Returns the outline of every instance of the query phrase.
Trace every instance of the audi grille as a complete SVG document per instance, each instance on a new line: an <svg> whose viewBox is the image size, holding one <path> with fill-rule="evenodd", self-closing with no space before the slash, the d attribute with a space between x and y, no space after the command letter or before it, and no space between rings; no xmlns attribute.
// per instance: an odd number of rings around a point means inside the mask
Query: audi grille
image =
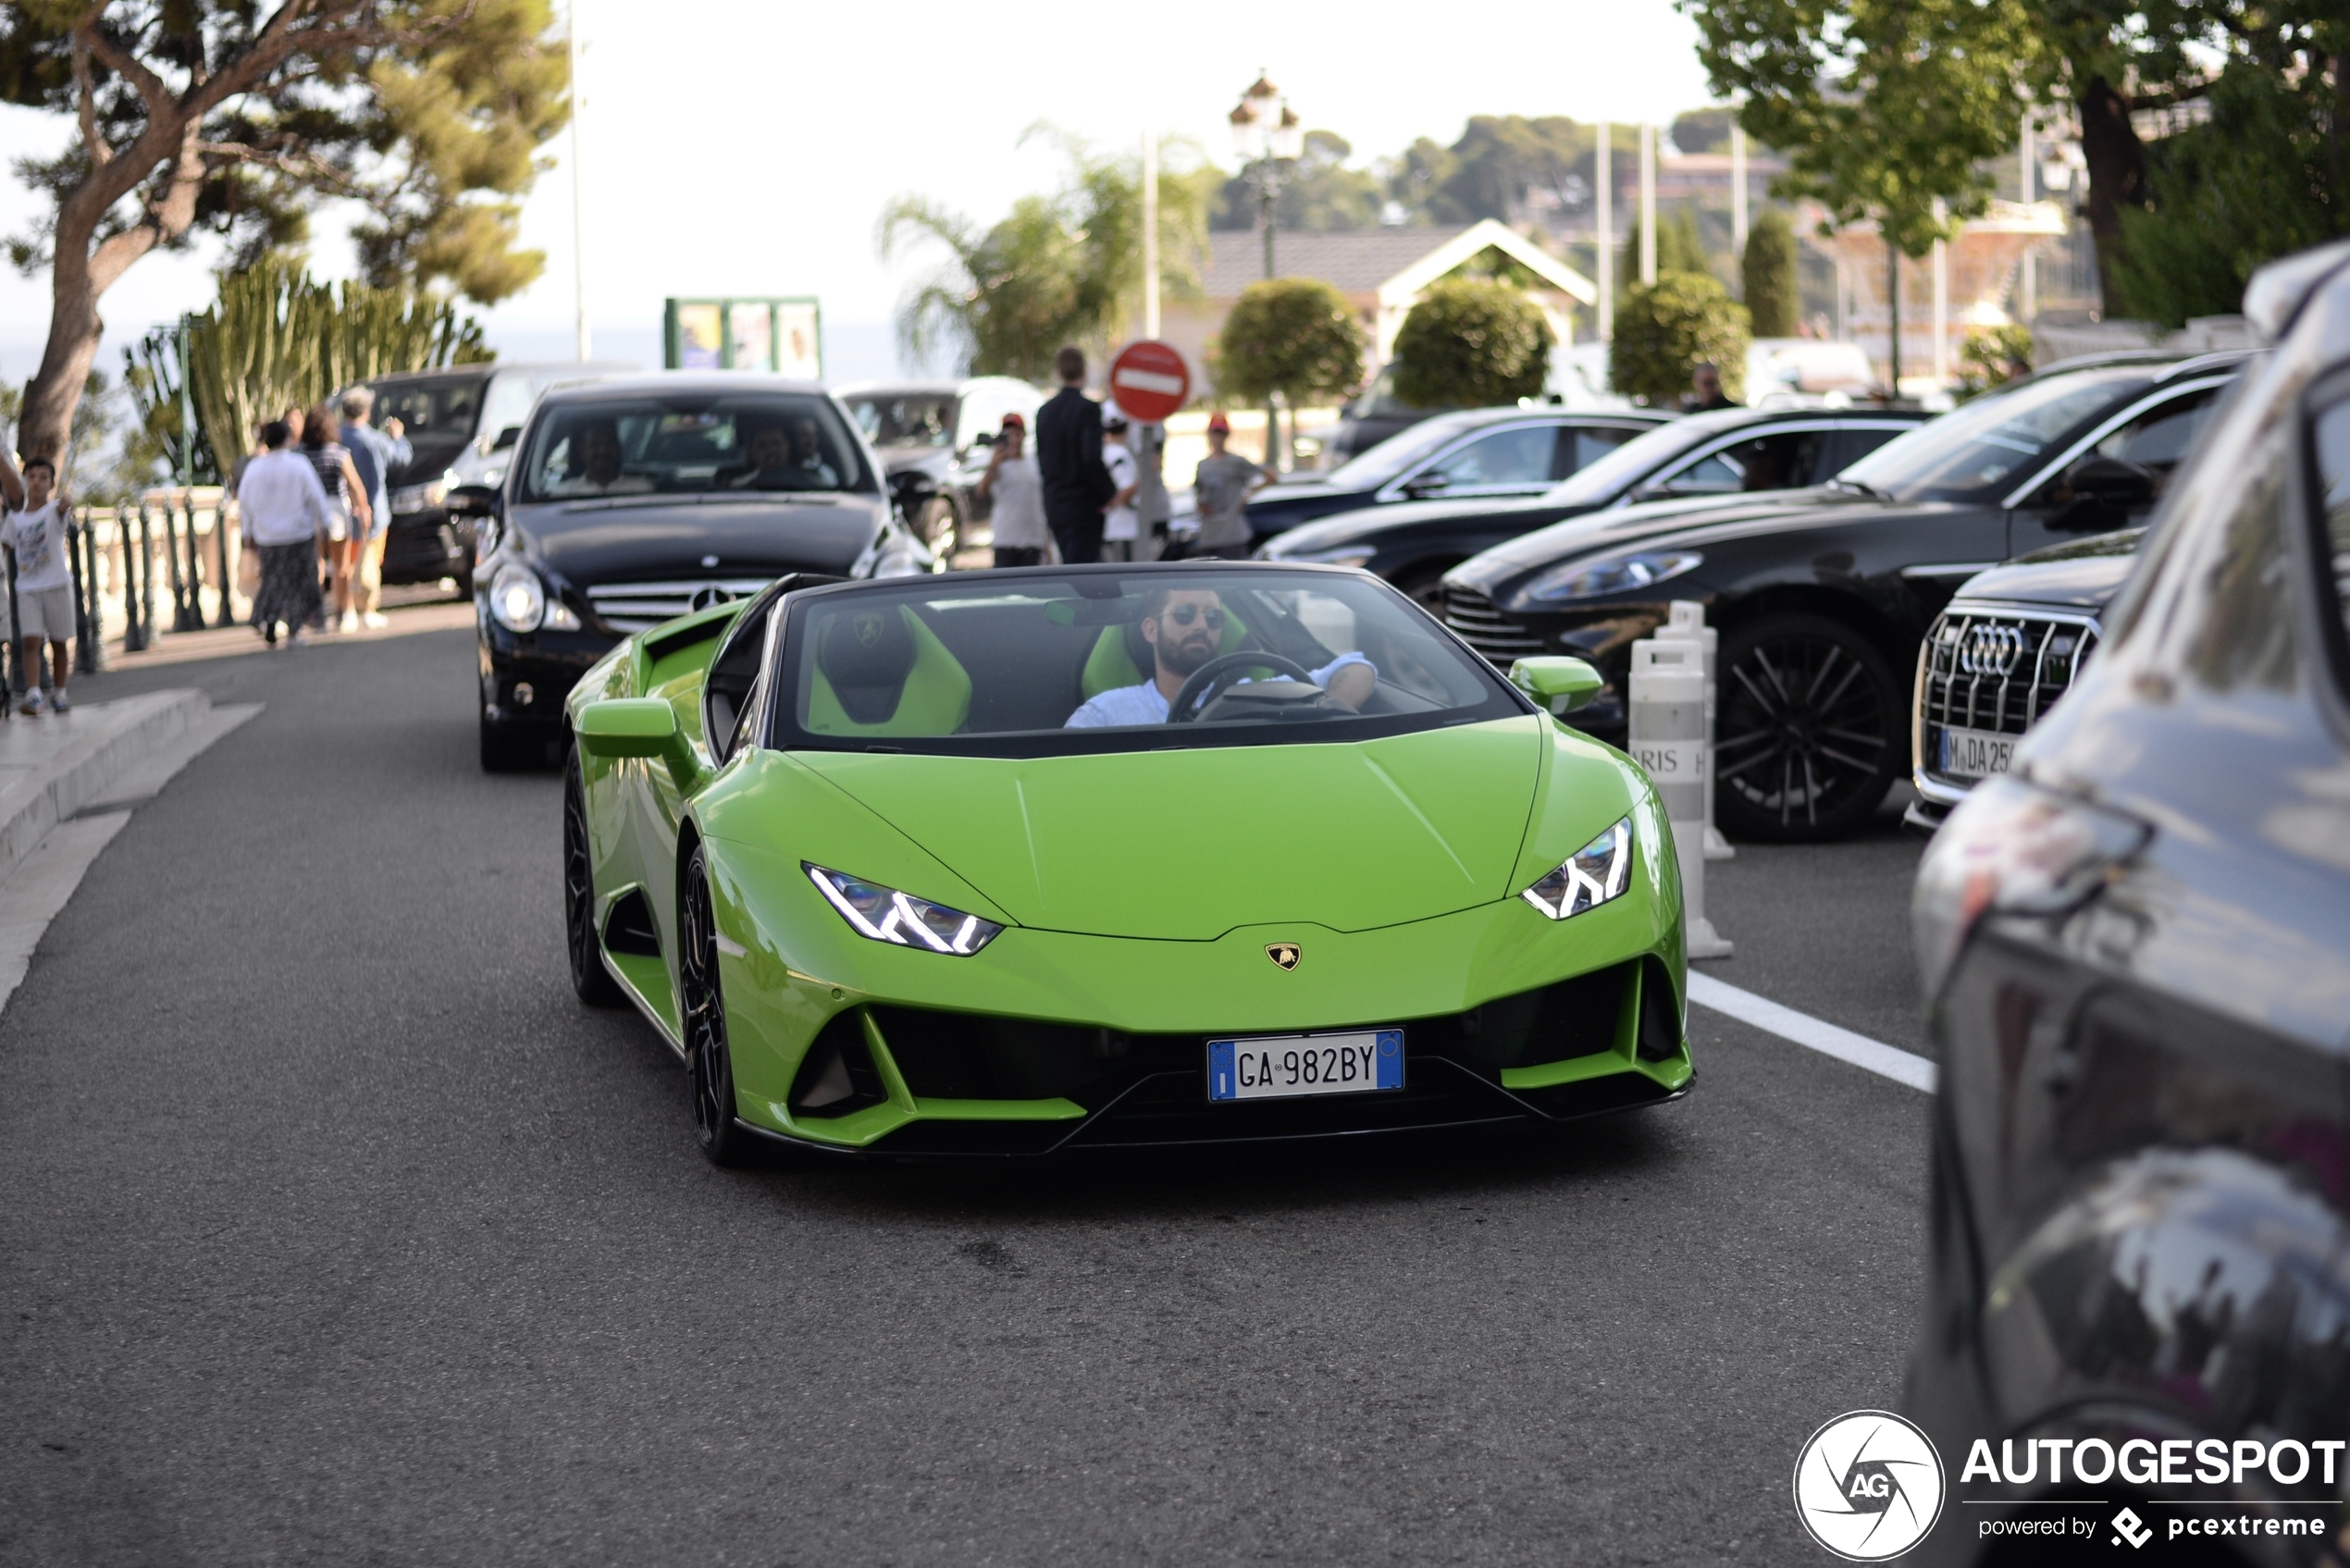
<svg viewBox="0 0 2350 1568"><path fill-rule="evenodd" d="M1973 780L1942 771L1945 730L2021 736L2070 688L2098 644L2101 629L2092 617L2037 611L2007 611L1959 602L1936 621L1921 656L1914 737L1918 780L1962 792Z"/></svg>

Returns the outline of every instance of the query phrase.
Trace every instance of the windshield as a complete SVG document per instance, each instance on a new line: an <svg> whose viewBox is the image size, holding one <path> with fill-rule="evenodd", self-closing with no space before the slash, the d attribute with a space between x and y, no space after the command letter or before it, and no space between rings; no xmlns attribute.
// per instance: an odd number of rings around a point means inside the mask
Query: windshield
<svg viewBox="0 0 2350 1568"><path fill-rule="evenodd" d="M957 426L957 399L953 394L872 392L849 395L842 400L866 438L875 447L908 445L927 448L945 448L952 445Z"/></svg>
<svg viewBox="0 0 2350 1568"><path fill-rule="evenodd" d="M2131 375L2061 375L1981 397L1891 441L1846 469L1838 478L1903 501L1982 500L2021 479L2061 438L2150 383L2146 373Z"/></svg>
<svg viewBox="0 0 2350 1568"><path fill-rule="evenodd" d="M794 599L783 647L777 745L800 748L909 750L1031 756L1185 746L1354 740L1526 711L1493 671L1461 648L1394 590L1367 576L1250 566L931 578Z"/></svg>
<svg viewBox="0 0 2350 1568"><path fill-rule="evenodd" d="M1676 420L1642 433L1576 473L1541 498L1546 504L1595 506L1611 502L1642 479L1720 431L1717 425Z"/></svg>
<svg viewBox="0 0 2350 1568"><path fill-rule="evenodd" d="M1375 488L1399 475L1463 433L1463 426L1452 420L1435 418L1414 425L1363 452L1319 478L1332 485L1354 488Z"/></svg>
<svg viewBox="0 0 2350 1568"><path fill-rule="evenodd" d="M375 386L374 425L380 429L390 418L400 419L409 438L424 438L463 441L475 434L488 377L468 377Z"/></svg>
<svg viewBox="0 0 2350 1568"><path fill-rule="evenodd" d="M853 437L828 399L810 394L748 394L734 396L684 393L566 403L553 408L533 428L523 479L523 500L540 500L651 494L862 490L873 488Z"/></svg>

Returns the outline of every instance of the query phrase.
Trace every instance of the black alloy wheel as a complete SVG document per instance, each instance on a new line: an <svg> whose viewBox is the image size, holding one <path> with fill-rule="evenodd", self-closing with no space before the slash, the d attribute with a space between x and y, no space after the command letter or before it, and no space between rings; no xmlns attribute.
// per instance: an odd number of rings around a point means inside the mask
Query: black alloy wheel
<svg viewBox="0 0 2350 1568"><path fill-rule="evenodd" d="M698 1140L706 1157L722 1167L742 1165L748 1156L750 1137L736 1121L736 1098L719 973L715 927L703 846L697 845L686 869L680 907L680 994L693 1112Z"/></svg>
<svg viewBox="0 0 2350 1568"><path fill-rule="evenodd" d="M1904 716L1899 686L1879 650L1857 633L1822 617L1780 616L1725 633L1718 661L1715 766L1715 821L1732 838L1809 843L1844 836L1864 824L1883 801L1901 759Z"/></svg>
<svg viewBox="0 0 2350 1568"><path fill-rule="evenodd" d="M607 1008L622 1006L627 998L604 966L595 919L595 893L582 779L576 758L565 771L563 803L563 867L567 957L572 984L579 1000L591 1006Z"/></svg>

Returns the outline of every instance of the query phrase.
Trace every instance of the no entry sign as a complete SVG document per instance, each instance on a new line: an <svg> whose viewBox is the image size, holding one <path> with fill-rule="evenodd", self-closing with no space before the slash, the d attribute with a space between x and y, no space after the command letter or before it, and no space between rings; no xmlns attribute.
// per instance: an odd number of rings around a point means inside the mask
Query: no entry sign
<svg viewBox="0 0 2350 1568"><path fill-rule="evenodd" d="M1152 424L1165 420L1189 401L1189 373L1181 353L1158 340L1140 340L1126 347L1114 360L1109 374L1109 391L1121 411L1132 420Z"/></svg>

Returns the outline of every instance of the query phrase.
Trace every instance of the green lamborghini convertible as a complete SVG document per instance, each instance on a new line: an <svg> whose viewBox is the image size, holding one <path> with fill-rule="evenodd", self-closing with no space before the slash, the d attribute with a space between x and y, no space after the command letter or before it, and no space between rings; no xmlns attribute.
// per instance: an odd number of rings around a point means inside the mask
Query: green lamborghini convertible
<svg viewBox="0 0 2350 1568"><path fill-rule="evenodd" d="M1344 568L1212 562L1185 565L1048 567L854 583L800 578L636 635L612 650L571 693L564 803L566 925L573 986L592 1005L635 1005L686 1062L700 1144L727 1164L761 1140L897 1154L1037 1154L1071 1148L1267 1140L1568 1118L1673 1100L1689 1087L1678 872L1656 794L1634 761L1554 721L1600 685L1579 660L1522 660L1507 679L1385 583Z"/></svg>

